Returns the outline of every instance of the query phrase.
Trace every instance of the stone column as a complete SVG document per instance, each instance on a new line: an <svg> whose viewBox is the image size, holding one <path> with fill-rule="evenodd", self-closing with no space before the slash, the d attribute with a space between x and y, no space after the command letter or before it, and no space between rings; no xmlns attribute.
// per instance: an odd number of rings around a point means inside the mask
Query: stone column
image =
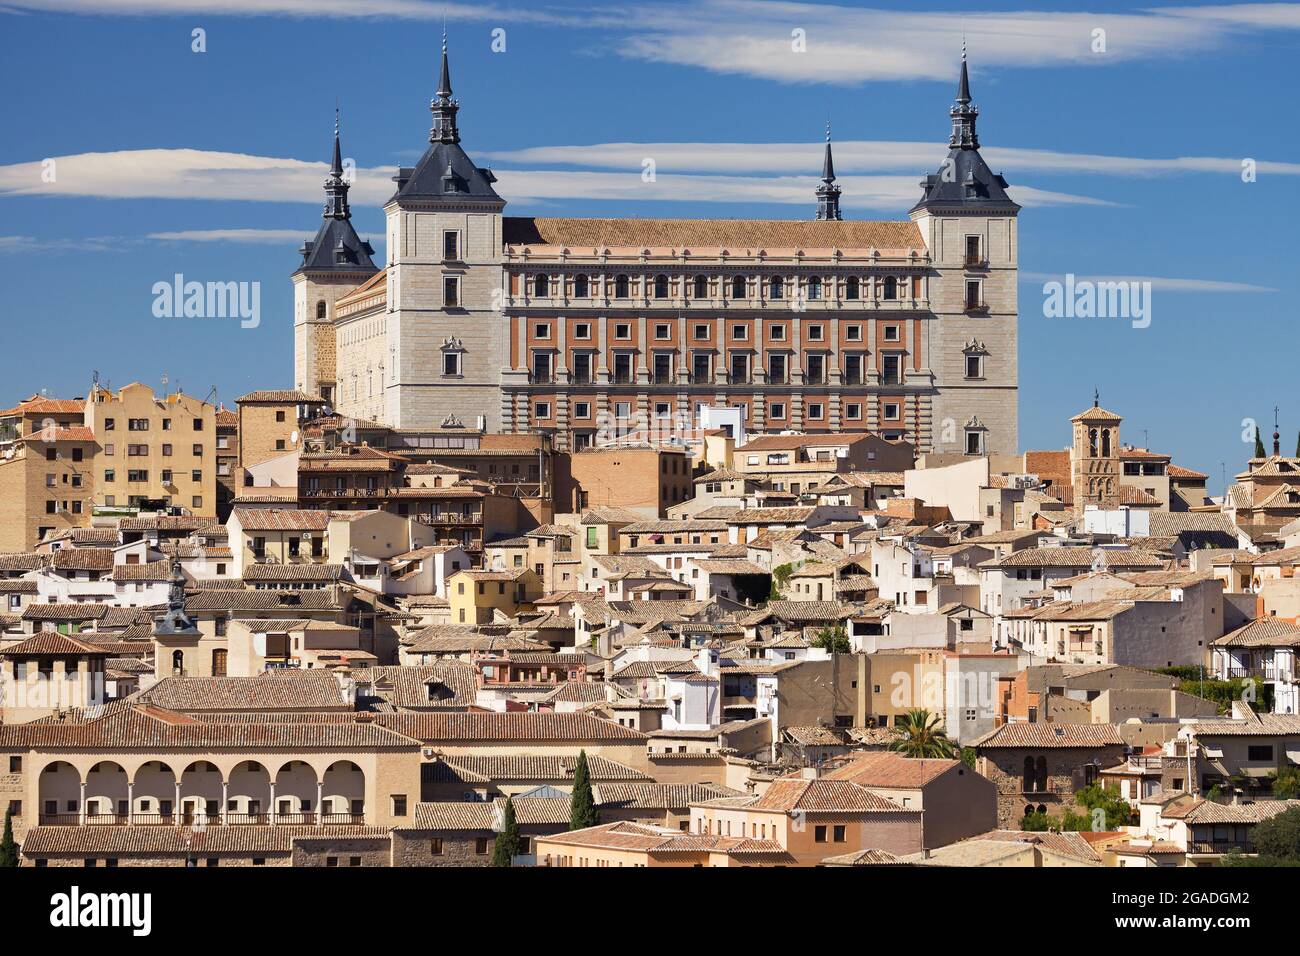
<svg viewBox="0 0 1300 956"><path fill-rule="evenodd" d="M86 792L87 784L83 779L79 785L80 793L79 804L78 821L79 825L85 825L87 813L86 804Z"/></svg>
<svg viewBox="0 0 1300 956"><path fill-rule="evenodd" d="M269 810L269 819L270 825L275 826L277 810L276 803L276 792L275 779L270 779Z"/></svg>
<svg viewBox="0 0 1300 956"><path fill-rule="evenodd" d="M318 826L323 826L324 811L323 802L323 779L318 779L317 784L317 791L316 806L318 822Z"/></svg>
<svg viewBox="0 0 1300 956"><path fill-rule="evenodd" d="M134 784L133 780L129 778L128 783L127 818L127 825L133 825L134 807Z"/></svg>
<svg viewBox="0 0 1300 956"><path fill-rule="evenodd" d="M227 821L228 791L228 782L223 776L222 785L222 791L221 804L219 810L219 819L221 824L225 825Z"/></svg>
<svg viewBox="0 0 1300 956"><path fill-rule="evenodd" d="M180 779L178 776L174 785L173 817L175 826L180 826L182 817L181 810L181 786Z"/></svg>

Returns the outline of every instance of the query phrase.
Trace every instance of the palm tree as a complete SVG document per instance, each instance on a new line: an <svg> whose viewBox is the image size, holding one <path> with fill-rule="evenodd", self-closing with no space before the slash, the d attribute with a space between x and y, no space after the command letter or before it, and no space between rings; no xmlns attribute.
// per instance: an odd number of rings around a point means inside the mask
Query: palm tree
<svg viewBox="0 0 1300 956"><path fill-rule="evenodd" d="M955 743L947 737L946 733L940 726L941 718L925 709L913 709L908 711L896 725L902 736L890 743L889 750L901 753L910 758L956 758L959 752Z"/></svg>

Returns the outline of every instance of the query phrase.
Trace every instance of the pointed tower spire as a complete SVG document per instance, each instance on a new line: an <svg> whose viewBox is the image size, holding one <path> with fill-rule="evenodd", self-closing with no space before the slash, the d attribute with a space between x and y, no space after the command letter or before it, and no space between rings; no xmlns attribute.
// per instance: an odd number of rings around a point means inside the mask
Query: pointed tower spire
<svg viewBox="0 0 1300 956"><path fill-rule="evenodd" d="M350 220L350 210L347 198L350 184L345 179L341 156L339 111L336 105L336 115L334 129L333 149L330 172L325 183L326 200L323 217L328 219Z"/></svg>
<svg viewBox="0 0 1300 956"><path fill-rule="evenodd" d="M441 68L438 88L430 106L434 119L430 134L430 143L458 143L460 139L456 123L456 116L459 107L457 101L452 98L446 32L444 27L441 60Z"/></svg>
<svg viewBox="0 0 1300 956"><path fill-rule="evenodd" d="M826 130L826 138L822 177L822 183L816 188L817 204L816 219L820 221L837 221L842 219L839 204L841 190L835 183L835 177L832 154L830 122L828 120Z"/></svg>
<svg viewBox="0 0 1300 956"><path fill-rule="evenodd" d="M979 146L976 130L976 119L978 115L978 108L972 104L969 84L966 45L963 36L959 84L954 105L950 110L952 122L952 131L950 139L950 147L977 150Z"/></svg>

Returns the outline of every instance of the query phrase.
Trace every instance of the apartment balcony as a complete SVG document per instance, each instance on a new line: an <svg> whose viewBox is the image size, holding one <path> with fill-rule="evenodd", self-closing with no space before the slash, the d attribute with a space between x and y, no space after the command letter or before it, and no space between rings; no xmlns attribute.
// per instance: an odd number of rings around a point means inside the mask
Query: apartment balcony
<svg viewBox="0 0 1300 956"><path fill-rule="evenodd" d="M1187 854L1226 854L1235 850L1245 853L1256 853L1253 843L1234 841L1190 841L1187 846Z"/></svg>
<svg viewBox="0 0 1300 956"><path fill-rule="evenodd" d="M1250 666L1232 665L1227 668L1226 673L1227 679L1244 679L1248 678L1266 681L1276 681L1289 679L1290 675L1284 668L1279 668L1274 665Z"/></svg>
<svg viewBox="0 0 1300 956"><path fill-rule="evenodd" d="M482 515L477 513L469 515L445 513L437 513L418 516L423 523L434 525L463 525L470 526L482 524Z"/></svg>

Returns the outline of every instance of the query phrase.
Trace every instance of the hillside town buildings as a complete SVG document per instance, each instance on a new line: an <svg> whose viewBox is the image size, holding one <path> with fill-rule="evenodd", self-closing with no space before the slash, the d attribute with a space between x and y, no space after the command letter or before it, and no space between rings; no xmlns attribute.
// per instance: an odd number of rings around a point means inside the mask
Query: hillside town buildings
<svg viewBox="0 0 1300 956"><path fill-rule="evenodd" d="M66 399L31 395L0 413L0 797L24 866L490 866L503 848L514 866L1202 866L1258 851L1255 829L1296 806L1285 785L1300 765L1300 480L1300 458L1254 456L1221 498L1208 497L1205 474L1121 439L1122 416L1093 401L1061 425L1062 448L1021 449L1016 426L1017 206L981 157L964 58L946 161L902 222L856 222L842 218L829 140L814 220L771 221L509 218L492 176L463 150L445 49L427 151L397 173L381 260L353 226L337 130L322 222L294 274L295 388L249 390L230 407L137 382Z"/></svg>

